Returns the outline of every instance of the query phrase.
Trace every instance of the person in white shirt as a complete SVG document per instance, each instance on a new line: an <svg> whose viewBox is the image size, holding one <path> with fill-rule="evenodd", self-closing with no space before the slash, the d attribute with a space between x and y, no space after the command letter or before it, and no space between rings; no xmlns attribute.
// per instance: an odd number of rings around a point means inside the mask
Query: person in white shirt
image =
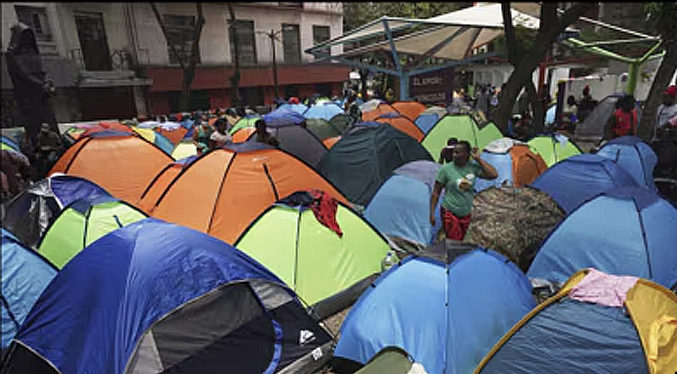
<svg viewBox="0 0 677 374"><path fill-rule="evenodd" d="M671 84L667 89L663 91L662 100L663 98L662 104L658 108L656 114L656 120L653 134L652 141L657 141L657 129L662 126L666 125L670 119L677 115L677 104L675 100L677 93L677 86Z"/></svg>

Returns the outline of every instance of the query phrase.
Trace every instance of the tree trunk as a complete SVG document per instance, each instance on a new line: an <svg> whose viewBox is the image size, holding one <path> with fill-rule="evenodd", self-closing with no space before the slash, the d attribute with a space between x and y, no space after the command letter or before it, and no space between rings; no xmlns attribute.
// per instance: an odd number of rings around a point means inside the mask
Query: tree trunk
<svg viewBox="0 0 677 374"><path fill-rule="evenodd" d="M533 116L532 122L534 133L537 134L543 132L545 127L545 114L546 108L544 108L543 103L540 98L534 84L531 78L526 86L528 97L529 95L531 106L532 106Z"/></svg>
<svg viewBox="0 0 677 374"><path fill-rule="evenodd" d="M655 126L660 125L655 123L657 109L661 102L661 93L668 85L677 68L677 46L673 43L665 43L666 53L659 68L656 73L647 99L643 107L640 125L638 131L640 137L646 142L650 142L653 135Z"/></svg>
<svg viewBox="0 0 677 374"><path fill-rule="evenodd" d="M553 3L543 2L541 6L540 28L530 49L520 60L505 86L499 105L494 113L494 122L504 134L507 133L508 121L511 115L513 105L520 91L527 83L532 81L532 73L545 56L552 43L556 40L557 36L561 33L582 14L586 12L594 3L576 3L572 6L560 17L557 16L557 3Z"/></svg>
<svg viewBox="0 0 677 374"><path fill-rule="evenodd" d="M200 2L196 3L197 13L197 17L192 46L191 53L189 57L189 63L183 72L183 78L182 89L180 99L180 110L183 112L190 111L190 98L191 88L195 75L196 66L198 61L199 53L199 43L205 20L203 16L202 5ZM210 109L208 108L197 108L200 109Z"/></svg>
<svg viewBox="0 0 677 374"><path fill-rule="evenodd" d="M238 107L242 104L241 99L239 85L241 75L240 70L240 64L239 41L238 39L235 13L231 3L229 1L227 4L230 16L230 21L229 32L233 42L234 54L233 58L235 67L235 72L230 78L232 89L232 106Z"/></svg>

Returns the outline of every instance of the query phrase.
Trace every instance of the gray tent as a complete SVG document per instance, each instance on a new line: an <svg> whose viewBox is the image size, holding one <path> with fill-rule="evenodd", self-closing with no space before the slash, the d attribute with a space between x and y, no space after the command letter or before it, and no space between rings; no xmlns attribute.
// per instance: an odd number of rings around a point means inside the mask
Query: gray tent
<svg viewBox="0 0 677 374"><path fill-rule="evenodd" d="M604 136L604 127L615 109L615 105L622 95L610 95L603 99L599 103L586 118L584 121L576 126L575 134L576 138L581 138L585 139L596 138L598 139ZM638 104L634 105L638 115L638 125L641 120L641 108Z"/></svg>
<svg viewBox="0 0 677 374"><path fill-rule="evenodd" d="M314 169L327 151L327 149L319 138L306 128L296 124L291 123L285 124L269 124L267 126L267 131L279 140L280 144L280 148L302 160ZM256 133L254 132L249 136L248 141L255 141Z"/></svg>

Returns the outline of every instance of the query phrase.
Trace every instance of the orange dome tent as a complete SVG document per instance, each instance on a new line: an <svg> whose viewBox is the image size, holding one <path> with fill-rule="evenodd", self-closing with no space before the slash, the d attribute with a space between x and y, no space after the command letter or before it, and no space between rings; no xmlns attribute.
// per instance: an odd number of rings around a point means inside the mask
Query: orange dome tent
<svg viewBox="0 0 677 374"><path fill-rule="evenodd" d="M187 166L195 160L199 156L191 156L186 158L173 162L165 166L154 178L145 189L136 206L146 214L150 214L150 212L162 194Z"/></svg>
<svg viewBox="0 0 677 374"><path fill-rule="evenodd" d="M132 134L133 130L129 127L120 123L116 122L100 122L100 123L89 128L82 133L79 137L86 137L92 134L107 131L111 131L122 132Z"/></svg>
<svg viewBox="0 0 677 374"><path fill-rule="evenodd" d="M169 130L158 127L154 130L164 136L175 146L180 142L181 142L188 132L189 130L182 126L174 130Z"/></svg>
<svg viewBox="0 0 677 374"><path fill-rule="evenodd" d="M391 106L397 110L401 114L409 119L413 121L423 112L426 110L426 107L422 104L416 101L400 101L392 104Z"/></svg>
<svg viewBox="0 0 677 374"><path fill-rule="evenodd" d="M260 143L245 143L211 151L190 164L181 173L161 196L150 212L154 217L202 231L229 243L233 243L252 221L274 202L296 191L311 188L321 189L344 204L348 202L335 187L305 163L286 152Z"/></svg>
<svg viewBox="0 0 677 374"><path fill-rule="evenodd" d="M365 122L371 121L375 121L377 117L390 112L394 112L399 113L393 106L387 103L383 102L378 105L375 110L367 111L362 113L362 120Z"/></svg>
<svg viewBox="0 0 677 374"><path fill-rule="evenodd" d="M340 135L338 136L327 138L322 141L325 146L328 149L330 149L343 137Z"/></svg>
<svg viewBox="0 0 677 374"><path fill-rule="evenodd" d="M414 122L396 112L390 112L382 115L377 118L376 121L377 122L387 123L410 136L420 143L425 135Z"/></svg>
<svg viewBox="0 0 677 374"><path fill-rule="evenodd" d="M135 134L126 135L121 133L109 134L102 132L82 137L62 154L50 171L48 175L58 172L81 177L88 179L110 192L113 196L132 204L136 203L146 187L157 174L169 163L173 162L172 158L155 145Z"/></svg>
<svg viewBox="0 0 677 374"><path fill-rule="evenodd" d="M255 127L246 127L239 130L238 130L232 135L233 139L232 138L233 143L243 143L247 141L252 134L254 134L256 131Z"/></svg>

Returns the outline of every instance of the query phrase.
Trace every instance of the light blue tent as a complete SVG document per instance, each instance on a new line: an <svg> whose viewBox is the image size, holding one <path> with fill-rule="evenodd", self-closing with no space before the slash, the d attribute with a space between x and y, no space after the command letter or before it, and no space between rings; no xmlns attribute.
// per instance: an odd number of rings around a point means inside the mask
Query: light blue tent
<svg viewBox="0 0 677 374"><path fill-rule="evenodd" d="M677 209L654 192L644 187L611 189L601 193L569 214L551 233L541 246L527 274L531 278L551 279L562 282L582 268L592 267L607 273L619 275L629 275L645 278L670 288L677 283Z"/></svg>
<svg viewBox="0 0 677 374"><path fill-rule="evenodd" d="M273 274L244 253L217 239L192 229L148 218L107 234L79 253L58 273L36 302L13 341L3 364L16 373L86 373L109 374L138 373L223 373L225 368L234 373L273 373L285 369L296 374L298 369L322 361L313 358L330 356L331 336L309 316L295 294Z"/></svg>
<svg viewBox="0 0 677 374"><path fill-rule="evenodd" d="M599 193L611 188L626 187L640 187L627 171L613 161L601 156L593 154L580 154L562 160L545 171L530 185L545 192L557 202L567 214L586 201Z"/></svg>
<svg viewBox="0 0 677 374"><path fill-rule="evenodd" d="M390 269L375 281L373 286L363 293L346 318L341 328L341 336L334 353L335 357L364 364L382 349L388 346L396 346L410 353L414 361L421 363L429 374L452 374L471 373L479 362L508 330L535 306L529 281L517 267L503 256L491 250L476 249L460 256L450 265L428 258L410 256Z"/></svg>
<svg viewBox="0 0 677 374"><path fill-rule="evenodd" d="M2 351L6 349L38 298L43 291L55 276L58 270L36 252L26 247L10 232L2 228L2 342Z"/></svg>
<svg viewBox="0 0 677 374"><path fill-rule="evenodd" d="M308 108L309 107L302 103L296 104L290 104L286 103L288 104L283 104L278 107L277 109L287 109L292 110L302 115Z"/></svg>
<svg viewBox="0 0 677 374"><path fill-rule="evenodd" d="M344 113L344 110L333 102L322 102L309 107L303 114L305 118L319 118L324 120L329 121L338 114Z"/></svg>
<svg viewBox="0 0 677 374"><path fill-rule="evenodd" d="M605 144L601 148L596 154L603 157L611 159L624 168L635 180L640 185L656 190L654 182L653 171L658 161L658 157L651 147L640 138L635 136L623 136L611 140Z"/></svg>
<svg viewBox="0 0 677 374"><path fill-rule="evenodd" d="M431 113L424 113L419 115L414 122L419 129L425 134L435 125L440 118L439 114Z"/></svg>
<svg viewBox="0 0 677 374"><path fill-rule="evenodd" d="M395 236L426 245L431 244L435 238L435 235L441 226L441 219L437 219L434 227L429 223L430 198L437 173L441 165L432 161L421 160L410 162L396 169L388 180L381 186L367 206L363 216L382 233L391 236ZM435 214L438 218L442 199L439 199Z"/></svg>

